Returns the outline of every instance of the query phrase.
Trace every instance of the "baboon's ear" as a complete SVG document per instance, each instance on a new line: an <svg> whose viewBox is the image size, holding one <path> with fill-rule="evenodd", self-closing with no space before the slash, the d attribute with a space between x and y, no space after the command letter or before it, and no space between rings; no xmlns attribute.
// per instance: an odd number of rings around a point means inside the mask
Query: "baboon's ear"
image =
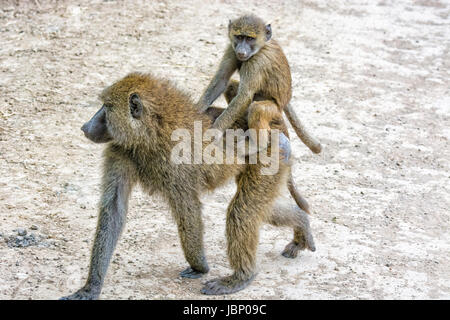
<svg viewBox="0 0 450 320"><path fill-rule="evenodd" d="M266 35L265 40L268 41L271 39L272 33L271 25L269 24L267 24L265 28L265 33Z"/></svg>
<svg viewBox="0 0 450 320"><path fill-rule="evenodd" d="M132 93L129 98L129 102L130 112L133 117L133 118L138 119L142 116L143 109L143 105L141 100L138 94L136 93Z"/></svg>

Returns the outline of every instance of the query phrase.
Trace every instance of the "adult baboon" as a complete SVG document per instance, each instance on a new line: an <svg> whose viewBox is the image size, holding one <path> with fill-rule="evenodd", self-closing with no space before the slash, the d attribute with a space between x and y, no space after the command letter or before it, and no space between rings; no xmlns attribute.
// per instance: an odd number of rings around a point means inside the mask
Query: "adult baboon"
<svg viewBox="0 0 450 320"><path fill-rule="evenodd" d="M204 253L200 195L203 191L215 189L235 176L237 183L237 191L227 210L226 231L230 264L234 272L231 276L209 281L201 291L206 294L225 294L235 292L247 286L255 276L255 255L258 243L258 234L261 223L265 222L280 226L292 226L295 232L294 240L285 248L285 254L293 256L301 249L315 250L307 214L296 206L287 206L277 201L280 186L285 185L290 162L283 158L289 145L283 142L280 151L282 160L277 173L272 175L261 175L261 169L266 166L260 160L255 164L177 164L170 161L172 150L176 143L171 139L173 131L182 128L193 134L196 121L201 121L204 130L212 125L211 117L206 114L200 114L188 96L173 87L169 82L147 74L133 73L106 88L100 96L104 106L81 128L91 141L108 143L105 149L101 199L97 229L92 250L89 275L86 283L80 290L62 299L98 299L112 254L125 222L128 199L135 184L139 182L145 189L160 193L167 201L177 225L181 243L189 267L180 273L181 277L196 278L209 271ZM245 126L247 119L242 119L235 124ZM271 144L267 151L275 147Z"/></svg>

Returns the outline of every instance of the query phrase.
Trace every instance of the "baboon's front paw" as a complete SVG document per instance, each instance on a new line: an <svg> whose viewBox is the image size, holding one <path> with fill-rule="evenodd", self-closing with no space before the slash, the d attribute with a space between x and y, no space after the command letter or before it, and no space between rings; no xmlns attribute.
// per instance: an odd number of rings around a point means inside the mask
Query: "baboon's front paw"
<svg viewBox="0 0 450 320"><path fill-rule="evenodd" d="M255 274L244 280L239 279L235 276L231 276L222 278L219 278L206 282L204 286L201 291L203 294L210 295L215 295L230 294L241 290L245 288L254 280Z"/></svg>
<svg viewBox="0 0 450 320"><path fill-rule="evenodd" d="M76 292L70 295L62 297L58 300L97 300L99 296L100 295L96 293L92 293L94 292L83 289L81 289Z"/></svg>
<svg viewBox="0 0 450 320"><path fill-rule="evenodd" d="M179 275L183 278L185 278L196 279L201 277L209 271L198 271L190 267L187 268L179 273Z"/></svg>

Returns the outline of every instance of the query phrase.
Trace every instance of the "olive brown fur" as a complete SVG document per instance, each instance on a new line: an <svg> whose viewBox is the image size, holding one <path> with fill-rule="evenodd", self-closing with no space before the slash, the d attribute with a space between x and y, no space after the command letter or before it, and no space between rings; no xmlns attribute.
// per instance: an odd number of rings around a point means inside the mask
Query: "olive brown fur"
<svg viewBox="0 0 450 320"><path fill-rule="evenodd" d="M265 118L269 123L273 114L285 112L290 122L300 139L315 153L321 153L321 144L307 132L289 103L292 95L291 74L287 59L278 43L273 39L271 26L258 17L250 14L242 16L229 22L228 33L230 43L227 47L220 63L218 70L205 91L197 103L200 111L205 111L227 88L236 92L227 109L214 123L213 127L222 130L228 128L251 107L250 118L255 112L254 119ZM251 128L258 129L262 128L269 129L265 124L257 121L249 124ZM234 81L229 82L230 78L237 69L239 72L240 82Z"/></svg>
<svg viewBox="0 0 450 320"><path fill-rule="evenodd" d="M201 121L204 129L209 128L222 110L212 108L209 112L200 114L188 96L177 89L167 81L148 74L132 73L105 89L101 95L103 106L82 128L86 136L93 141L105 143L101 199L99 206L98 223L91 255L89 274L85 285L76 292L61 299L95 299L99 297L113 252L125 223L129 196L137 182L149 193L159 193L167 202L176 223L182 248L189 267L179 274L186 278L198 278L209 271L204 252L201 194L224 184L232 178L236 179L237 190L227 209L226 230L228 259L233 272L230 276L208 281L201 290L205 294L229 294L245 288L256 276L255 256L258 243L258 233L262 223L292 227L296 236L282 254L288 257L295 257L298 251L305 249L315 250L307 214L295 205L288 205L279 198L281 186L286 185L290 167L289 161L280 161L278 173L271 175L262 175L260 170L264 165L259 161L255 164L176 164L170 161L170 153L176 142L171 139L172 132L181 127L193 133L194 121ZM246 117L242 117L232 126L247 128Z"/></svg>
<svg viewBox="0 0 450 320"><path fill-rule="evenodd" d="M223 92L228 103L227 109L215 121L212 127L222 130L230 127L232 123L247 113L249 127L257 130L262 129L270 130L271 123L283 121L282 112L284 111L296 133L305 144L315 153L321 153L321 144L308 133L293 109L290 101L292 94L292 89L290 68L287 59L278 43L273 39L271 26L255 15L245 15L229 22L228 35L230 42L225 51L215 75L197 103L199 110L203 113ZM307 202L297 191L291 175L289 179L289 191L299 206L309 214L309 206ZM239 73L240 81L229 80L237 69Z"/></svg>

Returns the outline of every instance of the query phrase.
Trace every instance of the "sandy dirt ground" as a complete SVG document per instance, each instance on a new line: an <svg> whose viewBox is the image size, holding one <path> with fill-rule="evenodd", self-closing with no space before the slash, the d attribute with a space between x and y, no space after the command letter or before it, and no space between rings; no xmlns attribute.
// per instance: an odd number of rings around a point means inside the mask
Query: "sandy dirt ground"
<svg viewBox="0 0 450 320"><path fill-rule="evenodd" d="M87 275L90 250L95 229L103 146L89 142L79 129L99 107L97 95L103 87L132 71L149 71L172 80L177 86L197 99L213 74L226 43L227 20L251 11L271 22L274 36L282 45L290 63L293 75L293 102L299 115L324 146L323 154L314 155L296 138L292 139L295 182L314 210L311 221L317 247L317 252L303 252L295 259L286 259L279 254L292 237L291 230L263 226L258 253L258 276L248 289L230 296L207 297L200 294L203 281L230 273L226 254L225 211L235 189L234 183L203 197L207 257L212 271L202 279L186 280L178 278L178 273L186 267L175 225L164 202L137 189L131 200L127 224L112 261L101 299L450 299L450 51L450 2L442 0L398 1L196 1L78 1L28 1L10 2L2 0L0 7L0 299L54 299L73 291L82 285Z"/></svg>

